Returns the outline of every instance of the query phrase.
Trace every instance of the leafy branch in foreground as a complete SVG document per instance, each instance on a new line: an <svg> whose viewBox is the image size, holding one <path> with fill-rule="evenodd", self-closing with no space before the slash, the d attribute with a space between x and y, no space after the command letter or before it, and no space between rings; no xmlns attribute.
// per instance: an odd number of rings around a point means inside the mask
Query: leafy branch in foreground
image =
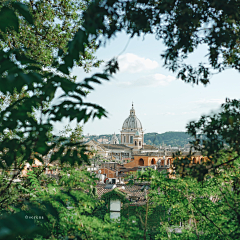
<svg viewBox="0 0 240 240"><path fill-rule="evenodd" d="M24 89L26 95L13 102L0 112L0 130L1 136L0 159L0 163L2 178L2 182L0 194L1 209L16 205L17 196L21 196L25 200L29 199L25 181L15 184L15 179L17 182L26 163L32 164L36 157L45 165L43 157L51 151L55 150L57 144L49 144L49 133L56 121L61 121L64 117L69 117L71 122L75 118L78 123L85 122L92 118L101 118L106 115L106 111L101 107L96 104L85 102L86 91L94 89L92 85L94 83L100 84L102 80L109 80L111 76L107 72L113 69L108 67L104 73L95 74L91 77L85 79L81 82L76 83L72 81L69 74L69 70L74 66L74 62L80 60L80 55L85 53L86 45L88 42L88 35L84 33L85 38L78 34L73 41L75 49L71 49L64 57L63 62L59 63L59 57L57 57L51 66L51 70L44 69L42 63L31 59L24 54L24 48L18 49L5 49L0 51L0 88L2 93L12 95L16 92L19 93ZM76 149L72 149L78 143L69 143L61 147L52 154L51 161L58 160L63 164L69 163L72 165L80 164L85 161L88 162L88 157L86 149L82 145ZM3 32L13 28L18 32L19 22L19 16L15 13L16 9L14 4L1 8L0 15L1 20L0 28ZM15 211L14 215L3 215L1 210L1 219L8 225L2 225L0 232L0 236L4 239L9 239L24 234L20 227L16 232L8 223L15 218L17 222L23 220L24 212L19 213ZM42 188L37 184L38 178L34 175L30 174L30 182L36 192L31 196L36 196L42 192ZM30 14L27 6L19 3L18 6L22 7L24 11L17 12L24 18L29 18ZM33 223L25 225L26 229L25 233L34 233L38 230L37 225ZM60 98L54 99L56 92L58 88L64 93ZM26 203L30 207L29 211L42 211L38 207L34 207L30 203ZM44 103L53 101L54 100L55 104L50 104L47 110L44 107ZM8 172L15 172L9 179ZM35 118L35 112L39 113L39 118ZM7 22L8 15L10 20ZM10 132L14 134L9 135Z"/></svg>
<svg viewBox="0 0 240 240"><path fill-rule="evenodd" d="M164 66L171 71L177 73L178 78L188 83L207 85L213 73L218 73L229 68L240 70L239 59L239 35L240 15L235 13L240 11L240 5L238 1L231 1L217 0L207 1L203 0L197 1L176 0L148 1L143 1L131 0L126 1L118 0L113 1L109 0L104 1L96 0L90 3L88 8L84 13L84 20L83 27L90 33L102 40L102 35L108 39L112 37L118 32L125 30L131 37L149 34L154 34L158 40L162 39L166 49L161 56L164 61ZM207 45L206 55L207 59L203 62L199 62L195 68L192 64L185 63L186 58L195 51L201 45Z"/></svg>
<svg viewBox="0 0 240 240"><path fill-rule="evenodd" d="M176 155L174 163L175 169L178 173L182 174L182 176L189 175L196 177L201 181L207 173L213 172L217 174L221 168L233 166L234 162L240 158L240 130L239 126L240 122L240 102L237 100L231 100L227 99L226 103L222 104L221 108L219 112L211 115L204 115L197 121L190 122L187 126L188 132L194 139L194 140L190 142L192 146L192 152L187 156ZM192 160L194 151L200 151L204 157L202 163L193 164Z"/></svg>

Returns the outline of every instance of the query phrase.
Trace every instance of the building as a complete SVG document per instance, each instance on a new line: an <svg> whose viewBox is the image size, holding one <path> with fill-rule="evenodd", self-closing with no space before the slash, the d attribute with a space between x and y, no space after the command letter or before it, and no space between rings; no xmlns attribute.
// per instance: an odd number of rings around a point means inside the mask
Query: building
<svg viewBox="0 0 240 240"><path fill-rule="evenodd" d="M163 146L155 147L157 146L148 145L144 143L144 133L141 121L137 118L133 104L131 110L130 108L130 113L123 123L121 131L120 144L115 132L109 144L102 144L95 141L91 141L87 143L89 149L94 150L103 157L110 160L115 161L122 164L122 168L115 169L115 171L124 172L129 172L132 168L135 171L144 168L150 167L161 170L170 168L173 160L173 153L181 149L183 155L187 155L188 151L184 149L172 148L168 146ZM202 158L200 153L197 153L195 157L193 157L193 163L201 162Z"/></svg>
<svg viewBox="0 0 240 240"><path fill-rule="evenodd" d="M129 117L124 121L121 132L121 143L122 143L132 148L133 152L134 152L142 148L144 144L144 133L142 127L142 125L140 121L137 117L135 113L135 110L132 103L132 108L131 108Z"/></svg>
<svg viewBox="0 0 240 240"><path fill-rule="evenodd" d="M119 141L115 133L114 132L114 136L113 134L111 141L109 142L112 144L119 144Z"/></svg>

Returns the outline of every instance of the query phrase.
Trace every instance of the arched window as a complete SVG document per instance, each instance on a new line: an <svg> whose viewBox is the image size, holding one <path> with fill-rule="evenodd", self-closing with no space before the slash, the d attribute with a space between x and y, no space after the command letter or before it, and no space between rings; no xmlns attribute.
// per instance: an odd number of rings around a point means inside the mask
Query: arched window
<svg viewBox="0 0 240 240"><path fill-rule="evenodd" d="M153 165L156 164L156 160L153 158L151 161L152 166Z"/></svg>
<svg viewBox="0 0 240 240"><path fill-rule="evenodd" d="M141 146L141 141L139 141L139 146Z"/></svg>
<svg viewBox="0 0 240 240"><path fill-rule="evenodd" d="M133 143L133 136L130 136L130 143Z"/></svg>
<svg viewBox="0 0 240 240"><path fill-rule="evenodd" d="M171 164L171 160L170 157L167 161L167 165L170 165Z"/></svg>
<svg viewBox="0 0 240 240"><path fill-rule="evenodd" d="M193 158L193 163L196 164L196 158Z"/></svg>
<svg viewBox="0 0 240 240"><path fill-rule="evenodd" d="M137 141L135 141L135 146L137 146Z"/></svg>
<svg viewBox="0 0 240 240"><path fill-rule="evenodd" d="M126 141L126 136L124 136L124 144Z"/></svg>
<svg viewBox="0 0 240 240"><path fill-rule="evenodd" d="M144 160L141 158L139 161L139 165L142 166L144 166Z"/></svg>

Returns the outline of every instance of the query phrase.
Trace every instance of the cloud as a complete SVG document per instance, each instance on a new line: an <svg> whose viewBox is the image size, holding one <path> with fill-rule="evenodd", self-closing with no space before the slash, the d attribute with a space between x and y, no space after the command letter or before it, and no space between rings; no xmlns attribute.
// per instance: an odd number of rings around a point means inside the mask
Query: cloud
<svg viewBox="0 0 240 240"><path fill-rule="evenodd" d="M137 55L131 53L128 53L121 55L118 60L119 62L119 68L121 72L137 73L140 72L147 70L152 70L158 67L160 65L155 61L151 60L147 58L137 56Z"/></svg>
<svg viewBox="0 0 240 240"><path fill-rule="evenodd" d="M220 105L226 101L223 99L201 99L197 101L194 102L201 108L207 108L212 107L210 108L215 107L216 107Z"/></svg>
<svg viewBox="0 0 240 240"><path fill-rule="evenodd" d="M123 87L137 87L135 86L144 87L151 87L164 86L168 85L168 84L176 79L175 77L168 75L168 76L161 74L154 74L150 75L140 78L136 80L130 81L120 82L117 84Z"/></svg>

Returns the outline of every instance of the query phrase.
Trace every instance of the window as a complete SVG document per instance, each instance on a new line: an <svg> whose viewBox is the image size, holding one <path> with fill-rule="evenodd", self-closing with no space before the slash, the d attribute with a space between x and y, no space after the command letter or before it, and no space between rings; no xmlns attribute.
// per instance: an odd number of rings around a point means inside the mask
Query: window
<svg viewBox="0 0 240 240"><path fill-rule="evenodd" d="M124 136L124 144L126 141L126 136Z"/></svg>
<svg viewBox="0 0 240 240"><path fill-rule="evenodd" d="M110 199L110 218L112 219L116 219L120 218L121 205L121 201L117 199L116 200Z"/></svg>
<svg viewBox="0 0 240 240"><path fill-rule="evenodd" d="M133 136L130 136L130 143L133 143Z"/></svg>
<svg viewBox="0 0 240 240"><path fill-rule="evenodd" d="M135 146L137 146L137 142L135 140Z"/></svg>
<svg viewBox="0 0 240 240"><path fill-rule="evenodd" d="M142 166L144 166L144 160L141 158L139 161L139 165Z"/></svg>
<svg viewBox="0 0 240 240"><path fill-rule="evenodd" d="M141 141L139 141L139 146L141 146Z"/></svg>

